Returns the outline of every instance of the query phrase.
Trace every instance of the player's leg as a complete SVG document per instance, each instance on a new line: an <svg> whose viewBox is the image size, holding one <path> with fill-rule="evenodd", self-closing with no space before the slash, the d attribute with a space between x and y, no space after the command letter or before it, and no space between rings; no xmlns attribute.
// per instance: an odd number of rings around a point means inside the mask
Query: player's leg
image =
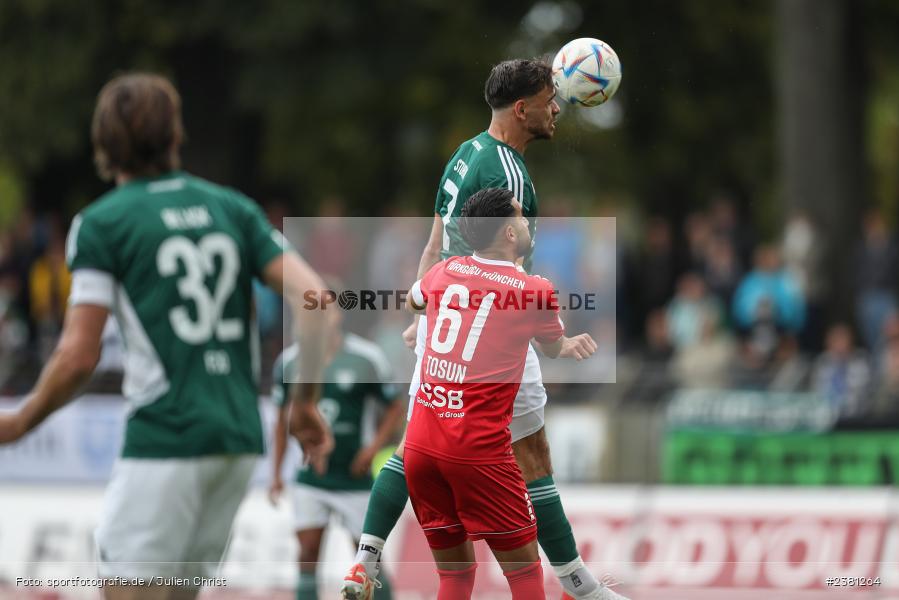
<svg viewBox="0 0 899 600"><path fill-rule="evenodd" d="M538 414L529 414L513 420L512 429L513 442L512 447L518 464L524 477L537 520L537 538L565 591L563 598L594 599L611 599L621 597L603 586L586 567L578 552L574 536L552 477L552 467L548 442L546 438L541 409ZM516 440L516 429L519 434L535 427L539 421L541 425L537 431Z"/></svg>
<svg viewBox="0 0 899 600"><path fill-rule="evenodd" d="M103 510L95 536L99 561L98 576L109 579L116 577L153 580L157 577L181 577L182 564L171 559L184 556L190 542L190 535L197 523L202 506L201 492L193 483L197 478L196 460L121 459L116 464L105 493ZM107 586L102 590L106 600L167 600L173 590L167 585L151 585L142 589L129 586Z"/></svg>
<svg viewBox="0 0 899 600"><path fill-rule="evenodd" d="M291 495L294 509L294 527L299 545L298 568L298 583L296 593L297 600L315 600L317 596L317 575L316 571L323 531L329 523L331 511L326 498L327 492L312 486L298 483L293 486Z"/></svg>
<svg viewBox="0 0 899 600"><path fill-rule="evenodd" d="M386 540L401 516L409 497L404 468L404 437L394 454L385 464L375 479L369 499L354 564L345 579L341 591L348 589L354 590L360 587L359 579L377 579L380 567L380 562ZM418 377L420 371L427 329L426 319L423 317L419 319L415 351L416 363L409 389L410 400L407 412L407 420L411 419L415 396L420 383Z"/></svg>
<svg viewBox="0 0 899 600"><path fill-rule="evenodd" d="M542 571L538 555L535 518L520 469L513 461L499 464L442 464L441 468L452 485L453 500L462 525L472 539L484 539L490 547L507 577L514 600L545 600Z"/></svg>
<svg viewBox="0 0 899 600"><path fill-rule="evenodd" d="M341 597L350 600L366 600L371 597L365 590L380 585L379 578L381 558L387 538L399 519L409 498L404 465L404 436L394 454L388 460L377 475L368 498L362 530L358 537L357 551L354 564L344 578L341 588Z"/></svg>
<svg viewBox="0 0 899 600"><path fill-rule="evenodd" d="M325 527L299 530L296 533L299 548L298 562L299 568L299 574L296 595L296 600L317 600L318 596L317 589L317 567L323 535Z"/></svg>
<svg viewBox="0 0 899 600"><path fill-rule="evenodd" d="M363 529L363 521L368 503L369 491L335 491L328 494L331 508L352 536L357 548ZM374 597L378 600L392 600L392 591L389 579L383 565L379 563L378 576L378 585Z"/></svg>
<svg viewBox="0 0 899 600"><path fill-rule="evenodd" d="M467 540L461 543L456 543L458 538L465 539L464 533L448 536L438 533L428 538L439 576L439 587L437 600L466 600L470 598L474 587L477 565L472 543ZM454 545L447 547L440 547L448 543Z"/></svg>
<svg viewBox="0 0 899 600"><path fill-rule="evenodd" d="M458 470L460 466L440 461L428 455L410 449L405 452L410 493L413 509L433 554L439 577L438 600L465 600L470 598L474 583L476 568L474 550L458 513L459 499L455 492L459 475L452 470ZM487 501L484 495L483 482L478 482L482 487L480 494L481 503Z"/></svg>
<svg viewBox="0 0 899 600"><path fill-rule="evenodd" d="M218 576L220 564L227 550L236 514L246 494L253 471L258 460L257 455L227 455L197 458L198 474L196 485L201 489L201 509L195 527L188 534L192 541L184 555L182 577L189 581L188 585L175 590L172 600L189 600L195 597L205 581Z"/></svg>
<svg viewBox="0 0 899 600"><path fill-rule="evenodd" d="M375 479L366 506L354 564L345 578L342 590L359 588L363 579L377 580L379 576L381 558L387 538L399 520L409 498L404 465L404 436L398 447L382 468Z"/></svg>
<svg viewBox="0 0 899 600"><path fill-rule="evenodd" d="M529 347L521 385L514 402L513 417L510 427L514 454L524 477L537 520L537 533L539 545L543 549L563 587L568 597L583 599L602 598L606 590L586 568L579 554L570 524L565 514L554 480L549 448L544 429L544 410L546 395L539 364L539 360L533 347Z"/></svg>
<svg viewBox="0 0 899 600"><path fill-rule="evenodd" d="M213 577L226 546L234 516L246 489L256 456L155 460L122 460L117 465L106 494L104 512L96 536L100 560L99 574L104 577L179 578L187 581L187 585L151 585L145 588L108 586L102 591L106 600L192 600L198 596L202 582L193 577Z"/></svg>
<svg viewBox="0 0 899 600"><path fill-rule="evenodd" d="M499 563L509 584L513 600L545 600L545 596L542 567L539 558L536 538L522 546L508 550L502 550L494 543L488 542L495 557Z"/></svg>

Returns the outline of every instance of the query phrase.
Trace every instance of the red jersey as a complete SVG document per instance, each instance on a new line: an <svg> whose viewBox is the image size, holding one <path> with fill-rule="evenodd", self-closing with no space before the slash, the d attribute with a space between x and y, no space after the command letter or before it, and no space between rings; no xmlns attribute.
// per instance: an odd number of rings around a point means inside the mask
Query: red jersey
<svg viewBox="0 0 899 600"><path fill-rule="evenodd" d="M521 381L530 339L544 343L556 342L564 331L553 286L548 280L527 274L514 263L469 256L451 258L434 265L413 289L413 300L420 292L426 302L427 335L420 373L421 383L413 400L416 404L406 433L406 445L428 455L456 462L487 464L514 461L508 427L512 417L513 403Z"/></svg>

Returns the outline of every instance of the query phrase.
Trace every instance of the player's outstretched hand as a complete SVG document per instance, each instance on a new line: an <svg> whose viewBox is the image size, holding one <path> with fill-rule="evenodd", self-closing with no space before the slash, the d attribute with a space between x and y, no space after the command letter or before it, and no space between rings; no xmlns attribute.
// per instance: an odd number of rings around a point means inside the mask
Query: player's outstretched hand
<svg viewBox="0 0 899 600"><path fill-rule="evenodd" d="M268 494L268 498L272 506L277 506L279 500L284 488L283 479L279 476L273 477L273 479L269 487Z"/></svg>
<svg viewBox="0 0 899 600"><path fill-rule="evenodd" d="M353 460L350 468L351 474L355 477L362 477L368 474L371 470L372 462L377 452L377 448L367 446L360 449L356 454Z"/></svg>
<svg viewBox="0 0 899 600"><path fill-rule="evenodd" d="M313 470L319 475L324 475L327 470L327 460L334 448L334 439L329 427L319 412L316 405L310 402L295 403L291 411L291 432L300 444L304 455L304 462L312 466Z"/></svg>
<svg viewBox="0 0 899 600"><path fill-rule="evenodd" d="M18 411L14 412L0 412L0 444L6 444L14 442L21 438L23 434Z"/></svg>
<svg viewBox="0 0 899 600"><path fill-rule="evenodd" d="M562 339L562 347L559 354L559 358L573 358L579 361L589 357L595 353L597 349L597 344L589 334L584 333L573 337Z"/></svg>
<svg viewBox="0 0 899 600"><path fill-rule="evenodd" d="M416 318L409 327L404 330L402 334L403 340L407 347L414 350L417 336L417 330L418 324Z"/></svg>

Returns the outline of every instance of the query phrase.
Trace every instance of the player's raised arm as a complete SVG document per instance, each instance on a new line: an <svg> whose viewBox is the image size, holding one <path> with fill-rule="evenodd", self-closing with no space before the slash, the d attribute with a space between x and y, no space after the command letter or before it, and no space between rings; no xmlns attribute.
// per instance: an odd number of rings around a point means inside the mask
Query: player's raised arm
<svg viewBox="0 0 899 600"><path fill-rule="evenodd" d="M290 307L294 318L294 336L303 351L300 355L297 380L301 382L301 391L297 398L304 401L317 400L316 391L320 386L324 364L326 341L336 326L334 312L326 310L309 310L303 295L310 293L318 294L325 289L324 283L315 271L295 252L287 251L271 261L266 267L264 273L264 283L282 295Z"/></svg>
<svg viewBox="0 0 899 600"><path fill-rule="evenodd" d="M426 311L427 299L421 288L421 278L414 283L406 297L406 309L410 312L417 314L422 314Z"/></svg>
<svg viewBox="0 0 899 600"><path fill-rule="evenodd" d="M573 358L579 361L589 357L597 351L597 345L590 335L585 333L571 337L564 336L564 326L561 320L558 302L554 288L551 282L540 277L532 278L538 281L540 300L537 304L538 308L534 314L536 328L534 337L535 345L544 355L550 358Z"/></svg>
<svg viewBox="0 0 899 600"><path fill-rule="evenodd" d="M302 349L297 367L299 383L290 386L292 409L289 416L289 432L298 439L305 455L317 470L321 470L327 456L333 448L334 439L316 407L321 392L326 350L326 341L336 326L336 317L334 311L308 310L304 296L309 293L320 294L325 288L324 283L314 270L295 252L287 251L270 261L264 269L264 280L267 285L281 294L292 309L295 327L294 332L296 341Z"/></svg>
<svg viewBox="0 0 899 600"><path fill-rule="evenodd" d="M9 443L17 440L36 427L52 413L70 401L78 389L89 379L100 357L102 332L108 316L108 308L87 303L68 308L61 337L32 392L28 394L22 406L15 412L0 415L0 443Z"/></svg>
<svg viewBox="0 0 899 600"><path fill-rule="evenodd" d="M67 265L73 274L70 297L61 336L53 353L45 366L34 388L17 411L10 414L0 415L0 443L15 441L36 427L51 414L70 401L79 387L89 379L100 357L102 333L110 310L115 301L114 265L96 219L79 215L74 221L66 243Z"/></svg>
<svg viewBox="0 0 899 600"><path fill-rule="evenodd" d="M545 343L535 340L536 348L549 358L573 358L579 361L589 357L595 353L597 349L597 345L589 334L584 333L573 337L562 336L555 341L550 343Z"/></svg>
<svg viewBox="0 0 899 600"><path fill-rule="evenodd" d="M417 275L419 279L433 267L440 259L440 255L442 246L443 230L443 222L441 216L435 213L429 238L422 253L420 261ZM418 319L414 319L412 324L403 332L403 339L408 347L414 348L418 323Z"/></svg>
<svg viewBox="0 0 899 600"><path fill-rule="evenodd" d="M443 230L443 222L440 214L435 214L429 238L423 250L419 265L417 276L420 280L440 259L440 255L442 246Z"/></svg>

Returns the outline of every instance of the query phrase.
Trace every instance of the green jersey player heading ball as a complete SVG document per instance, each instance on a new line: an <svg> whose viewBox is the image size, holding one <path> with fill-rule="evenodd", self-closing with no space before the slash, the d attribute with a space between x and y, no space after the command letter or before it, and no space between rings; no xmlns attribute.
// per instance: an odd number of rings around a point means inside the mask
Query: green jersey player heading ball
<svg viewBox="0 0 899 600"><path fill-rule="evenodd" d="M314 459L327 453L334 442L316 407L321 385L325 339L332 327L332 317L303 309L302 289L324 289L321 279L291 250L254 202L236 191L179 171L179 150L183 137L179 95L172 84L160 76L137 73L114 78L100 91L91 128L96 160L101 177L115 182L115 188L83 210L73 221L67 243L67 262L73 273L72 289L62 335L38 382L17 411L0 415L0 444L16 441L69 401L93 371L101 352L101 333L109 315L116 317L125 342L123 393L129 409L122 453L109 484L96 537L100 576L186 582L152 587L106 586L106 599L194 598L202 579L213 576L227 544L233 520L263 446L254 363L255 333L251 318L252 278L260 279L294 305L302 345L308 348L298 367L306 385L296 386L292 427Z"/></svg>
<svg viewBox="0 0 899 600"><path fill-rule="evenodd" d="M458 225L462 207L473 194L488 188L505 188L512 191L528 221L533 245L537 239L537 195L524 161L525 151L533 140L552 139L559 110L550 66L539 60L516 59L502 62L492 68L485 85L484 97L491 110L491 120L487 130L461 144L447 164L439 184L431 233L421 258L418 273L419 280L440 259L473 254L471 248L461 236ZM565 590L564 599L611 600L621 598L602 584L588 571L579 554L574 537L552 477L552 467L543 419L546 394L536 353L529 347L525 368L514 404L510 428L513 452L526 482L536 517L538 541L551 563ZM373 487L355 563L345 578L341 592L345 600L370 600L386 538L398 520L408 497L401 444L377 478ZM418 376L427 328L422 318L406 329L403 335L408 347L414 347L419 361L408 392L414 397L419 386ZM530 266L529 254L522 261L526 271Z"/></svg>

